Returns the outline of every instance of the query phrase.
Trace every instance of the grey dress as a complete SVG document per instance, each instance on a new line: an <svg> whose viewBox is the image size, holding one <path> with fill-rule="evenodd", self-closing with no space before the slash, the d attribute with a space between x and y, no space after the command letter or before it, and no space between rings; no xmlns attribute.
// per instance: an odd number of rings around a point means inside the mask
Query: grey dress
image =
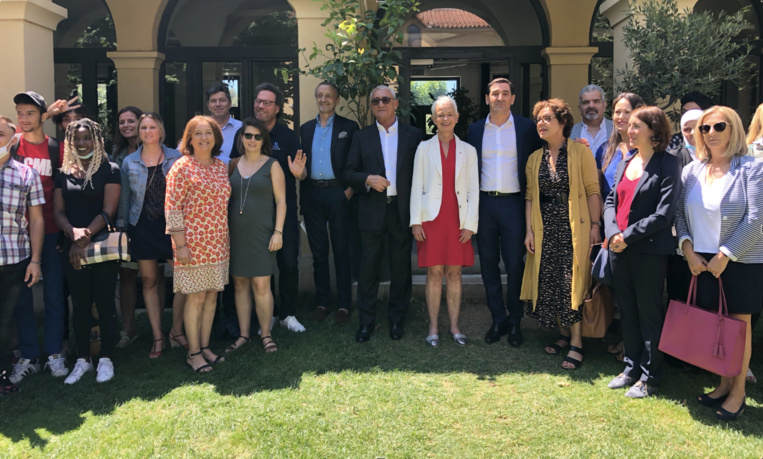
<svg viewBox="0 0 763 459"><path fill-rule="evenodd" d="M230 253L230 275L242 277L256 277L273 275L276 269L276 253L268 250L269 243L275 229L275 206L271 172L272 164L276 159L270 158L249 178L242 177L237 167L230 177L232 192L229 205Z"/></svg>

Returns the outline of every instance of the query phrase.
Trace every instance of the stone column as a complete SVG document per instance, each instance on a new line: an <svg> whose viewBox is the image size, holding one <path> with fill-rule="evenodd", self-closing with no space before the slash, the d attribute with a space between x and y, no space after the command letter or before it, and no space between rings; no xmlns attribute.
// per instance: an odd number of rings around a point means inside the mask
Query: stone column
<svg viewBox="0 0 763 459"><path fill-rule="evenodd" d="M118 101L120 107L131 105L139 107L145 111L159 111L159 75L160 67L165 58L164 54L156 51L114 51L106 54L114 63L117 71L118 85Z"/></svg>
<svg viewBox="0 0 763 459"><path fill-rule="evenodd" d="M4 43L2 65L0 65L0 113L15 119L15 106L12 100L16 93L32 90L41 94L49 104L55 100L54 73L53 33L61 20L67 19L67 10L49 0L1 0L0 5L0 43ZM49 134L53 134L55 129L50 122L45 124L50 130Z"/></svg>
<svg viewBox="0 0 763 459"><path fill-rule="evenodd" d="M580 121L580 113L576 110L580 90L588 84L590 59L599 51L594 47L547 47L541 52L548 64L548 88L550 97L563 98L571 108L576 120Z"/></svg>

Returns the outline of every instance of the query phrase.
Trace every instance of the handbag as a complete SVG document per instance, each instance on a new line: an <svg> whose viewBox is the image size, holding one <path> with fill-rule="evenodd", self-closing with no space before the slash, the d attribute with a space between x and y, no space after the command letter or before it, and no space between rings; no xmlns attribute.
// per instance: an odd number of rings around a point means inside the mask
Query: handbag
<svg viewBox="0 0 763 459"><path fill-rule="evenodd" d="M603 338L605 335L614 318L614 312L612 296L611 292L607 286L597 281L590 292L590 295L584 300L582 315L582 336L588 338Z"/></svg>
<svg viewBox="0 0 763 459"><path fill-rule="evenodd" d="M99 233L92 238L90 243L85 249L85 258L81 261L81 265L90 265L110 261L130 261L129 248L129 239L127 233L114 227L108 214L104 210L100 215L106 222L106 230Z"/></svg>
<svg viewBox="0 0 763 459"><path fill-rule="evenodd" d="M728 316L728 310L721 280L719 278L719 304L716 312L703 309L696 306L697 277L693 276L690 284L689 295L685 303L675 300L670 301L660 340L659 350L695 366L725 377L734 377L740 374L745 346L746 328L747 324L743 321Z"/></svg>
<svg viewBox="0 0 763 459"><path fill-rule="evenodd" d="M610 261L610 252L608 248L601 247L599 250L592 264L592 277L597 281L607 286L613 286L613 276Z"/></svg>

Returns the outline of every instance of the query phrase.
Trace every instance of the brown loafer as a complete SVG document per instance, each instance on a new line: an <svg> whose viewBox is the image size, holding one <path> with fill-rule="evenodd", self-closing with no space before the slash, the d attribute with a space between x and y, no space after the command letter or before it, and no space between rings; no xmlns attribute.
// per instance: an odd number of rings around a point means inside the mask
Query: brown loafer
<svg viewBox="0 0 763 459"><path fill-rule="evenodd" d="M335 325L342 325L348 322L349 322L350 317L349 310L345 309L339 309L336 314L334 321Z"/></svg>
<svg viewBox="0 0 763 459"><path fill-rule="evenodd" d="M317 322L321 322L329 315L329 311L328 307L318 306L315 310L312 316L313 320Z"/></svg>

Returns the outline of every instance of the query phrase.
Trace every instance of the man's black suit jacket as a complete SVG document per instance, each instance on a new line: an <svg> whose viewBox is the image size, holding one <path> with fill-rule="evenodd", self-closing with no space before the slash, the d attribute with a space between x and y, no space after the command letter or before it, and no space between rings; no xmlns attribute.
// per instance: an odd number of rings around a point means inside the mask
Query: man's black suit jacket
<svg viewBox="0 0 763 459"><path fill-rule="evenodd" d="M357 123L346 118L336 114L333 121L330 152L332 168L337 181L345 188L349 185L344 175L349 151L353 136L358 129ZM300 209L302 214L304 214L308 201L309 195L311 190L310 179L312 164L312 146L317 123L317 119L312 119L301 126L299 131L304 153L308 156L306 164L307 174L306 178L300 185Z"/></svg>
<svg viewBox="0 0 763 459"><path fill-rule="evenodd" d="M525 171L528 158L536 150L543 147L544 144L538 135L535 124L532 120L520 116L514 115L513 120L515 128L518 158L518 171L521 196L524 198L526 190L526 175ZM482 119L470 125L467 137L467 142L476 148L478 158L478 162L481 180L482 154L482 146L486 119Z"/></svg>
<svg viewBox="0 0 763 459"><path fill-rule="evenodd" d="M358 224L360 230L378 230L383 227L386 210L386 192L379 192L371 188L367 190L365 182L369 175L379 175L387 177L379 132L376 122L356 132L351 145L344 179L359 193L359 220ZM399 213L402 224L407 227L410 221L410 196L412 181L414 158L419 144L423 139L424 134L422 130L398 121L398 147L396 181Z"/></svg>

